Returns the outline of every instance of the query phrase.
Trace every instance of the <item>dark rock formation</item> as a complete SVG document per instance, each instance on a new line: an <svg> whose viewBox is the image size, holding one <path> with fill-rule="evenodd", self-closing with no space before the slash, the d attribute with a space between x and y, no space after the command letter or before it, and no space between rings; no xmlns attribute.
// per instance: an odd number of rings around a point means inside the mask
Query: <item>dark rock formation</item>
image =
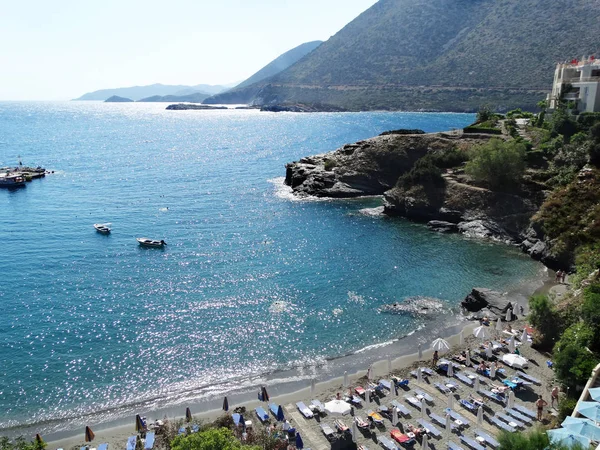
<svg viewBox="0 0 600 450"><path fill-rule="evenodd" d="M424 134L426 133L422 130L418 129L396 129L398 130L393 130L385 131L378 136L394 135L398 135L417 134Z"/></svg>
<svg viewBox="0 0 600 450"><path fill-rule="evenodd" d="M482 313L476 316L487 317L491 319L495 319L500 318L504 321L507 310L513 307L512 303L501 293L485 288L473 288L470 294L463 300L461 304L463 308L470 312L478 313Z"/></svg>
<svg viewBox="0 0 600 450"><path fill-rule="evenodd" d="M455 223L439 220L432 220L427 223L428 228L438 232L450 233L451 232L458 232L459 230L458 225Z"/></svg>
<svg viewBox="0 0 600 450"><path fill-rule="evenodd" d="M340 107L330 105L326 105L317 103L312 104L280 104L264 105L260 107L261 111L272 112L342 112L347 111Z"/></svg>
<svg viewBox="0 0 600 450"><path fill-rule="evenodd" d="M113 95L105 100L105 102L134 102L134 100L128 98L122 97L115 95Z"/></svg>
<svg viewBox="0 0 600 450"><path fill-rule="evenodd" d="M167 110L223 110L228 108L224 106L213 106L197 104L185 104L182 103L178 104L173 104L166 107Z"/></svg>

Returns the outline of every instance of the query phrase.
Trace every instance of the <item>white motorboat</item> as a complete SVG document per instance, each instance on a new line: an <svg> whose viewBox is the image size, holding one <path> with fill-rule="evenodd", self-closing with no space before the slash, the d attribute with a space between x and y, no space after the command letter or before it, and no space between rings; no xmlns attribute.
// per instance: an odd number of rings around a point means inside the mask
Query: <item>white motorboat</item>
<svg viewBox="0 0 600 450"><path fill-rule="evenodd" d="M94 224L94 228L100 233L104 234L108 234L111 232L111 228L109 227L110 223L105 223L107 224Z"/></svg>
<svg viewBox="0 0 600 450"><path fill-rule="evenodd" d="M136 238L140 246L146 247L157 248L162 248L166 245L167 245L165 241L163 240L156 240L145 238Z"/></svg>

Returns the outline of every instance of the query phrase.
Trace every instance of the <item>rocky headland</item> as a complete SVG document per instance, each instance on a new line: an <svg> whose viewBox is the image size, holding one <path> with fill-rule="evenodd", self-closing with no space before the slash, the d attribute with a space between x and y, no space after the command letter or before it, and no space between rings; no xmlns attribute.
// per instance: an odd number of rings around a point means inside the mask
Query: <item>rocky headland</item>
<svg viewBox="0 0 600 450"><path fill-rule="evenodd" d="M135 102L132 99L115 95L113 95L105 100L105 102Z"/></svg>
<svg viewBox="0 0 600 450"><path fill-rule="evenodd" d="M222 106L214 106L199 104L192 104L180 103L178 104L171 104L166 107L167 110L225 110L229 108Z"/></svg>
<svg viewBox="0 0 600 450"><path fill-rule="evenodd" d="M572 254L557 258L550 250L544 239L542 228L531 221L548 194L544 187L529 179L524 180L522 186L509 192L496 191L472 184L461 168L461 164L450 164L442 171L441 179L432 181L414 174L414 170L426 156L441 159L467 151L475 145L487 142L492 136L484 134L434 133L425 134L419 130L395 130L375 137L344 146L332 152L303 158L298 161L287 164L285 182L296 195L339 198L379 195L384 197L384 213L390 216L398 216L425 223L433 230L440 232L459 232L472 237L487 238L519 246L534 258L540 260L549 267L571 269Z"/></svg>

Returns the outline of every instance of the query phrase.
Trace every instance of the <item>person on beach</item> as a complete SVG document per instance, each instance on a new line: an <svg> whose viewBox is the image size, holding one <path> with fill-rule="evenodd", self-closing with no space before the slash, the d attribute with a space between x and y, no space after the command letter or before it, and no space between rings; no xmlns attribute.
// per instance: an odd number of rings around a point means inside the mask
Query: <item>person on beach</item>
<svg viewBox="0 0 600 450"><path fill-rule="evenodd" d="M554 407L555 400L558 407L559 393L559 387L555 385L551 392L551 406Z"/></svg>
<svg viewBox="0 0 600 450"><path fill-rule="evenodd" d="M541 394L540 393L538 400L536 401L537 413L537 420L541 422L542 421L542 417L543 411L544 406L547 406L547 402L543 399Z"/></svg>
<svg viewBox="0 0 600 450"><path fill-rule="evenodd" d="M433 355L433 359L432 362L434 367L438 366L437 365L438 359L439 359L439 355L437 350L435 350Z"/></svg>
<svg viewBox="0 0 600 450"><path fill-rule="evenodd" d="M555 278L555 282L556 282L560 283L561 281L562 271L559 269L556 273Z"/></svg>
<svg viewBox="0 0 600 450"><path fill-rule="evenodd" d="M565 283L566 272L564 271L562 271L561 276L561 283L565 284L563 283Z"/></svg>

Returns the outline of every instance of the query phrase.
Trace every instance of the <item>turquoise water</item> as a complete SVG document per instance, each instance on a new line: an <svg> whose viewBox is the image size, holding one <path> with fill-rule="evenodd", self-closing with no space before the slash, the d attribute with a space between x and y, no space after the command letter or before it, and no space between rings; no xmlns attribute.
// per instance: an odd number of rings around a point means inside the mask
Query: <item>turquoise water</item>
<svg viewBox="0 0 600 450"><path fill-rule="evenodd" d="M439 298L450 313L474 285L506 290L537 274L541 267L510 247L433 234L420 225L366 214L362 210L378 205L379 199L343 201L293 201L282 184L285 163L395 128L421 128L429 132L464 126L473 120L473 115L408 113L274 114L255 111L166 111L163 104L70 103L0 103L0 166L16 163L19 154L27 165L42 165L57 172L16 191L0 191L0 234L2 245L0 276L0 430L28 423L49 431L70 429L81 414L91 414L100 422L130 415L134 411L176 405L244 386L250 389L266 374L295 371L297 377L336 374L336 358L353 355L356 366L392 350L360 351L401 337L421 327L441 327L449 323L447 312L430 322L407 315L381 314L376 308L419 294ZM134 238L144 236L168 241L165 250L139 248ZM96 233L91 224L111 221L113 232L109 237Z"/></svg>

